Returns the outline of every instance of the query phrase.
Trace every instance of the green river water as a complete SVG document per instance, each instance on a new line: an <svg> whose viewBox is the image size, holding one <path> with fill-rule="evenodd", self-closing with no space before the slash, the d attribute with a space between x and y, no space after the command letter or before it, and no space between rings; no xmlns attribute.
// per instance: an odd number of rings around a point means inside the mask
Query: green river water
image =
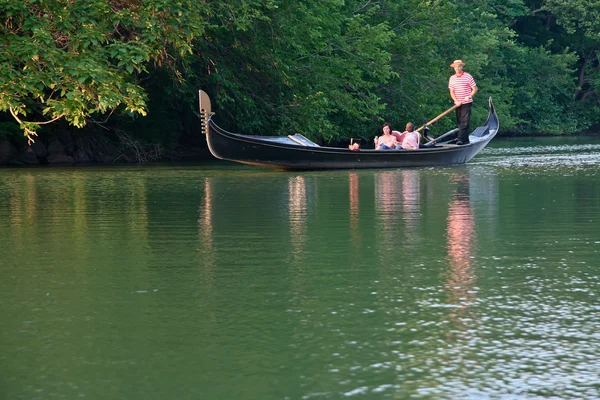
<svg viewBox="0 0 600 400"><path fill-rule="evenodd" d="M499 399L600 399L600 138L498 139L466 166L388 170L285 172L216 162L204 165L22 168L0 169L0 399L389 399Z"/></svg>

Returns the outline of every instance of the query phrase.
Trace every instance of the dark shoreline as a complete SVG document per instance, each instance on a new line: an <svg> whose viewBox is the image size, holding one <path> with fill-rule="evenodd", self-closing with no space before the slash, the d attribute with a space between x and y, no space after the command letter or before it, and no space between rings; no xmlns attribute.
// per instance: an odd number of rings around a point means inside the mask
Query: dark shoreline
<svg viewBox="0 0 600 400"><path fill-rule="evenodd" d="M7 140L0 140L0 167L36 167L59 166L134 165L144 164L148 165L170 163L203 162L213 158L207 147L189 146L172 149L165 149L158 146L135 147L123 149L119 149L115 146L104 146L101 151L72 143L65 145L56 139L46 145L39 141L30 146L26 144L19 146L14 144Z"/></svg>
<svg viewBox="0 0 600 400"><path fill-rule="evenodd" d="M113 154L97 155L89 155L78 149L70 149L66 146L55 142L47 146L40 144L34 144L30 146L23 146L19 149L6 140L2 140L0 144L0 167L8 168L70 166L120 166L143 165L157 165L185 163L202 163L216 160L210 153L207 147L190 146L166 151L158 156L144 160L137 160L132 152L128 154L114 152ZM556 138L557 139L564 139L580 137L600 137L600 132L582 132L577 134L567 135L513 135L505 133L501 136L497 136L496 140Z"/></svg>

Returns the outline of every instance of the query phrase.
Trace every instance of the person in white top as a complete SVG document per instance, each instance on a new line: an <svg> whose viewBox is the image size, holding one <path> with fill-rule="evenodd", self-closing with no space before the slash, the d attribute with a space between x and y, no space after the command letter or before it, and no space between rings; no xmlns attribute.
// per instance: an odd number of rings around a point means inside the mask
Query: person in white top
<svg viewBox="0 0 600 400"><path fill-rule="evenodd" d="M469 73L462 71L465 64L462 60L455 60L450 66L454 68L455 74L450 77L448 86L451 98L458 107L456 109L456 119L459 130L456 145L469 144L469 131L471 116L471 111L473 96L477 93L478 89L473 77Z"/></svg>
<svg viewBox="0 0 600 400"><path fill-rule="evenodd" d="M414 125L411 121L406 124L406 131L402 134L403 138L401 145L403 149L412 150L419 149L420 139L420 133L414 130Z"/></svg>

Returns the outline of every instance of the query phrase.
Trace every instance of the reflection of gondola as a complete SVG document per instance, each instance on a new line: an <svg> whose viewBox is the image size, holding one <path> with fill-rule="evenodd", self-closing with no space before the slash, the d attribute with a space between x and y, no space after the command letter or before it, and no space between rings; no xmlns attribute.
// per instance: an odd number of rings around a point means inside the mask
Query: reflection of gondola
<svg viewBox="0 0 600 400"><path fill-rule="evenodd" d="M461 146L441 141L430 147L416 150L378 151L367 149L352 151L346 148L322 147L312 142L301 135L277 136L256 136L231 133L220 128L212 119L210 99L205 92L200 91L200 110L202 118L203 131L207 136L208 147L216 158L253 165L287 169L341 169L364 168L390 168L462 164L467 162L482 150L498 131L499 123L491 98L489 100L489 115L487 121L470 134L470 144Z"/></svg>

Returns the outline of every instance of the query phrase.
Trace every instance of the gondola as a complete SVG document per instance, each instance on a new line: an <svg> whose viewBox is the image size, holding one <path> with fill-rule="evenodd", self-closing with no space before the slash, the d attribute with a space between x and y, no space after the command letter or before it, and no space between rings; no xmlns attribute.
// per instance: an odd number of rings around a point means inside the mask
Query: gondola
<svg viewBox="0 0 600 400"><path fill-rule="evenodd" d="M361 149L357 151L341 148L321 146L299 134L284 136L261 136L230 133L221 128L214 122L210 99L204 91L200 90L200 112L202 120L202 129L206 137L209 149L215 158L251 165L283 169L304 170L383 168L423 167L428 166L445 166L466 163L481 151L493 138L498 133L499 123L491 98L489 98L489 115L485 124L476 128L470 135L470 143L465 145L457 145L450 139L457 130L450 131L416 150L402 150L380 151L372 149Z"/></svg>

